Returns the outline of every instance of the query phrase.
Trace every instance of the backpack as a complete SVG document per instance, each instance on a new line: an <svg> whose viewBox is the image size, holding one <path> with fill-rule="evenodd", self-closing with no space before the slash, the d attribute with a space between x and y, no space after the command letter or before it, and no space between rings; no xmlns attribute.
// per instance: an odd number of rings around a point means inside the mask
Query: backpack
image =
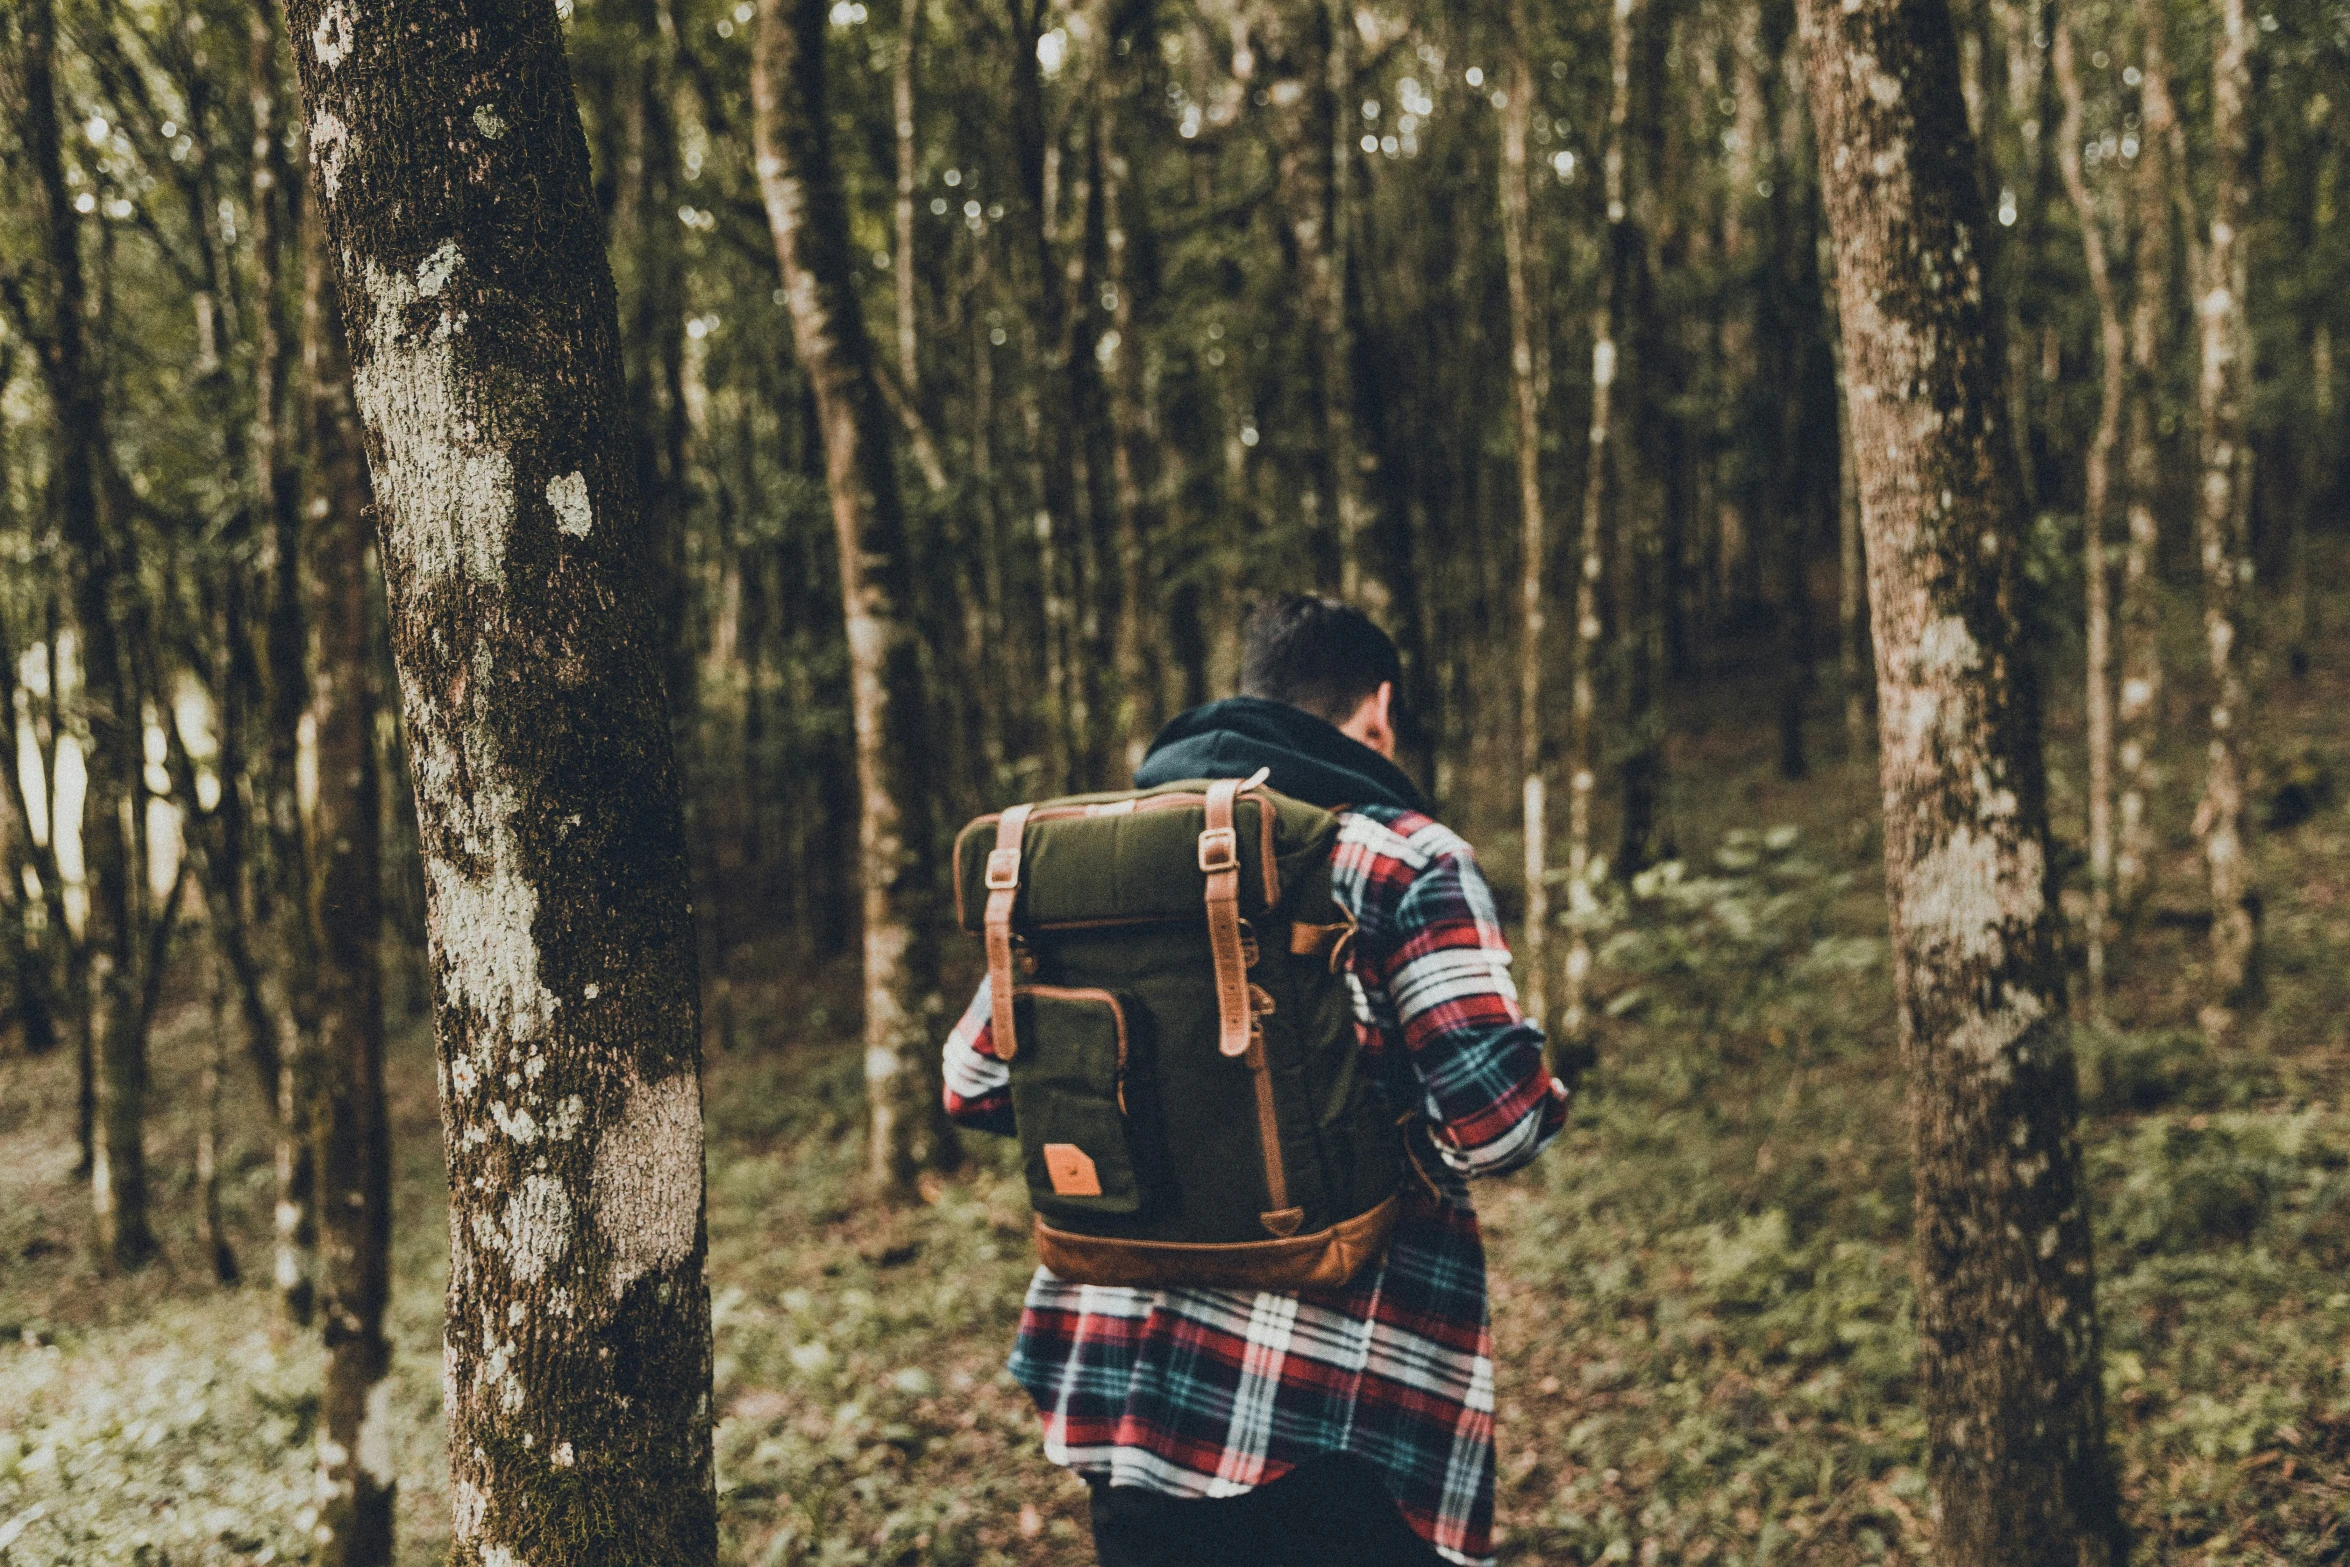
<svg viewBox="0 0 2350 1567"><path fill-rule="evenodd" d="M959 834L954 859L958 921L986 938L995 1054L1005 1062L1041 1262L1069 1282L1145 1287L1206 1286L1281 1291L1342 1286L1383 1249L1394 1222L1406 1153L1358 1035L1346 966L1355 925L1334 900L1331 866L1338 816L1263 788L1263 771L1251 779L1179 782L1137 792L1070 796L979 817Z"/></svg>

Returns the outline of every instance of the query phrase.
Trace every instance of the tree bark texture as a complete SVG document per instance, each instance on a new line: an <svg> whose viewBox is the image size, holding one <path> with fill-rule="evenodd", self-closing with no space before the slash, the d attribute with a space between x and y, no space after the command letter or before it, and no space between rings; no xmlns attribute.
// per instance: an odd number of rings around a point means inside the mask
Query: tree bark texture
<svg viewBox="0 0 2350 1567"><path fill-rule="evenodd" d="M889 415L873 376L871 344L855 293L849 226L825 117L824 0L760 0L752 77L758 176L782 274L800 363L816 398L842 580L860 797L859 842L863 889L865 1040L872 1172L885 1191L908 1193L921 1170L952 1163L956 1148L935 1088L933 1020L940 1011L938 865L927 729L930 708L915 625L910 542L892 453Z"/></svg>
<svg viewBox="0 0 2350 1567"><path fill-rule="evenodd" d="M1838 521L1839 525L1839 666L1844 699L1845 728L1850 755L1862 755L1869 743L1868 633L1862 515L1857 472L1853 453L1848 399L1840 391L1844 378L1840 368Z"/></svg>
<svg viewBox="0 0 2350 1567"><path fill-rule="evenodd" d="M2060 13L2054 19L2053 58L2064 107L2057 148L2061 174L2081 229L2085 261L2098 309L2100 357L2099 414L2086 463L2084 513L2086 720L2090 894L2085 933L2088 1018L2102 1024L2106 1010L2106 950L2111 913L2114 857L2114 694L2112 678L2113 637L2107 543L2111 528L2114 459L2120 438L2127 373L2127 344L2119 300L2106 254L2101 215L2082 168L2083 94L2075 62L2071 22Z"/></svg>
<svg viewBox="0 0 2350 1567"><path fill-rule="evenodd" d="M2249 717L2241 652L2243 591L2250 569L2243 542L2251 453L2244 422L2250 363L2245 307L2248 272L2244 236L2254 175L2249 117L2251 27L2243 0L2221 0L2212 77L2214 193L2196 297L2200 347L2200 475L2196 535L2204 588L2203 616L2212 691L2204 793L2194 821L2206 862L2212 916L2210 988L2202 1019L2208 1032L2226 1033L2251 983L2256 937L2247 849L2241 726Z"/></svg>
<svg viewBox="0 0 2350 1567"><path fill-rule="evenodd" d="M304 89L315 191L336 273L372 483L425 871L451 1218L444 1377L457 1567L710 1563L715 1551L696 972L679 793L647 576L653 550L633 488L615 304L570 73L553 4L425 0L390 8L291 0L290 29ZM364 1475L376 1461L364 1417L347 1460ZM341 1190L368 1190L373 1173L345 1165ZM347 1029L364 1029L364 1001L345 998ZM365 1298L359 1254L342 1298Z"/></svg>
<svg viewBox="0 0 2350 1567"><path fill-rule="evenodd" d="M82 717L88 731L82 829L88 909L82 934L87 993L78 999L89 1044L93 1098L89 1164L97 1239L105 1265L124 1271L142 1266L156 1251L149 1220L143 1134L148 1075L142 1005L145 959L134 841L144 758L139 706L122 637L132 574L103 515L101 474L105 458L103 393L87 339L88 294L79 230L63 167L56 89L56 20L52 0L26 0L21 77L23 139L39 194L46 336L37 347L58 433L53 488L62 540L73 559L73 604L79 640ZM62 685L51 643L51 689Z"/></svg>
<svg viewBox="0 0 2350 1567"><path fill-rule="evenodd" d="M1880 701L1881 772L1900 1031L1910 1079L1917 1220L1916 1266L1936 1560L1945 1567L2076 1567L2120 1561L2124 1543L2103 1418L2089 1218L2075 1134L2077 1087L2066 1037L2055 916L2047 895L2046 806L2038 702L2019 611L2024 504L2002 408L1980 247L1987 223L1960 89L1957 41L1943 0L1802 0L1800 11L1835 259L1856 458L1862 489Z"/></svg>
<svg viewBox="0 0 2350 1567"><path fill-rule="evenodd" d="M310 485L302 571L312 633L310 691L316 754L313 878L303 909L315 932L319 1294L327 1356L321 1407L319 1557L329 1567L391 1567L395 1472L389 1442L390 1343L383 1328L390 1284L391 1162L383 1082L381 784L377 763L370 516L359 421L324 257L313 233L305 235L303 327Z"/></svg>
<svg viewBox="0 0 2350 1567"><path fill-rule="evenodd" d="M1540 389L1537 378L1531 256L1528 141L1534 91L1526 0L1511 0L1510 53L1506 74L1507 104L1502 117L1501 205L1511 336L1511 373L1516 442L1516 474L1521 528L1520 743L1526 908L1521 946L1526 1014L1540 1026L1548 1027L1548 929L1550 921L1547 857L1547 758L1545 752L1546 535L1540 472Z"/></svg>

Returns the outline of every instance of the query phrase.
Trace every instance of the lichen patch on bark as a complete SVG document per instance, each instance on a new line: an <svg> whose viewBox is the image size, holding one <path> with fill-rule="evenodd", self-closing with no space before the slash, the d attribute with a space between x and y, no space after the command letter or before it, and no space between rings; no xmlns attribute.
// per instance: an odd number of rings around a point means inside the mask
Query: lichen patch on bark
<svg viewBox="0 0 2350 1567"><path fill-rule="evenodd" d="M381 1378L371 1387L365 1400L363 1416L355 1446L357 1468L378 1487L388 1489L397 1478L391 1446L390 1380Z"/></svg>
<svg viewBox="0 0 2350 1567"><path fill-rule="evenodd" d="M352 19L342 0L329 0L311 34L313 49L320 64L329 71L336 69L349 55L353 46Z"/></svg>
<svg viewBox="0 0 2350 1567"><path fill-rule="evenodd" d="M582 472L574 471L549 480L546 491L547 499L555 514L558 529L566 535L583 538L591 531L593 519L586 479Z"/></svg>
<svg viewBox="0 0 2350 1567"><path fill-rule="evenodd" d="M516 1282L526 1284L536 1281L570 1249L574 1216L569 1194L561 1182L549 1176L532 1175L510 1196L503 1219L508 1265Z"/></svg>
<svg viewBox="0 0 2350 1567"><path fill-rule="evenodd" d="M332 202L339 194L342 167L353 148L346 123L330 109L322 109L313 118L309 133L310 154L321 181L325 198Z"/></svg>
<svg viewBox="0 0 2350 1567"><path fill-rule="evenodd" d="M492 864L476 875L436 856L428 860L438 950L445 962L452 996L480 1013L495 1033L519 1042L532 1037L552 1017L556 998L540 983L534 925L539 907L536 891L514 866L514 855L492 852ZM500 801L485 801L481 816L496 816ZM502 821L496 823L498 839L509 836Z"/></svg>
<svg viewBox="0 0 2350 1567"><path fill-rule="evenodd" d="M361 404L373 411L383 456L372 472L380 501L403 522L386 537L425 589L456 576L499 584L515 512L512 457L484 426L466 393L474 378L459 374L455 345L467 322L462 312L420 310L444 292L464 261L454 241L444 241L425 256L413 275L368 261L363 266L370 351L355 371L354 384Z"/></svg>
<svg viewBox="0 0 2350 1567"><path fill-rule="evenodd" d="M2007 931L2029 929L2041 912L2039 846L2029 841L2009 845L1997 836L1961 827L1917 857L1902 896L1902 919L1914 947L1956 961L1995 963L2002 957Z"/></svg>
<svg viewBox="0 0 2350 1567"><path fill-rule="evenodd" d="M692 1073L681 1073L648 1083L631 1077L620 1112L607 1124L595 1153L592 1184L596 1223L610 1250L610 1289L616 1299L644 1273L676 1265L692 1254L701 1209L702 1153L699 1083Z"/></svg>

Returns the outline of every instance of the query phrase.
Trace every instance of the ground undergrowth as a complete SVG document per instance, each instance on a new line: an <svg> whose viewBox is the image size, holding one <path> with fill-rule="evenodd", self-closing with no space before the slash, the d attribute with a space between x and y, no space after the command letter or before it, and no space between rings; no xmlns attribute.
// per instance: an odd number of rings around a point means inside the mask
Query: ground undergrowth
<svg viewBox="0 0 2350 1567"><path fill-rule="evenodd" d="M1539 1166L1485 1194L1499 1361L1501 1555L1509 1563L1853 1563L1921 1559L1927 1499L1913 1368L1905 1142L1868 768L1828 757L1808 782L1781 782L1726 697L1715 729L1699 711L1678 731L1676 827L1685 855L1613 905L1601 936L1610 1017L1569 1133ZM2142 1563L2350 1563L2350 973L2350 820L2324 801L2305 821L2261 836L2268 995L2239 1040L2216 1052L2185 1028L2200 998L2199 936L2158 911L2194 902L2185 838L2166 844L2158 906L2117 956L2116 1028L2080 1032L2113 1435ZM1081 1489L1041 1460L1027 1401L1000 1370L1028 1269L1026 1204L1001 1149L974 1140L971 1164L908 1211L873 1204L859 1172L859 1084L843 979L776 960L745 1018L745 1046L709 1062L711 1250L724 1559L745 1565L1085 1563ZM190 1110L207 1017L190 1006L161 1030L153 1153L168 1257L135 1284L98 1278L71 1161L71 1062L0 1061L0 1565L301 1561L306 1547L318 1356L310 1335L279 1320L264 1283L222 1292L201 1275L189 1225ZM409 1019L392 1055L399 1179L396 1413L403 1565L440 1562L447 1539L437 1348L445 1237L428 1039ZM2325 668L2306 682L2271 684L2266 781L2350 752L2350 681ZM263 1277L270 1184L261 1097L239 1079L230 1116L229 1193L247 1275ZM2182 761L2160 819L2184 824L2193 788Z"/></svg>

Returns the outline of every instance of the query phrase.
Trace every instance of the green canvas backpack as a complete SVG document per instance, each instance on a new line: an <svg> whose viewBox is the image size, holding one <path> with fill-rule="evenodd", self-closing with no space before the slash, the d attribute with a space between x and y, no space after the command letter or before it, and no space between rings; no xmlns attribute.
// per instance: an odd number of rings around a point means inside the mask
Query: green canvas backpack
<svg viewBox="0 0 2350 1567"><path fill-rule="evenodd" d="M1139 792L1070 796L979 817L960 833L954 859L959 922L986 938L995 1053L1006 1062L1041 1262L1071 1282L1156 1287L1195 1285L1282 1291L1342 1286L1386 1245L1406 1153L1359 1044L1344 969L1354 924L1333 899L1331 864L1338 817L1264 788L1262 771L1254 779L1181 782Z"/></svg>

